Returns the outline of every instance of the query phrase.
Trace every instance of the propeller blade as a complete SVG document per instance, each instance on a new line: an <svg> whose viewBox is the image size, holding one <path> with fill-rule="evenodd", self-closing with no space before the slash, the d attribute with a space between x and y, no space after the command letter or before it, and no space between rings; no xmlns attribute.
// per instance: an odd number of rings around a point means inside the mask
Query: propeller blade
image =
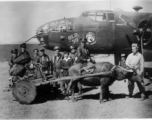
<svg viewBox="0 0 152 120"><path fill-rule="evenodd" d="M132 45L132 41L128 35L126 33L126 37L128 42L130 46Z"/></svg>
<svg viewBox="0 0 152 120"><path fill-rule="evenodd" d="M140 41L140 39L138 35L136 35L137 40Z"/></svg>
<svg viewBox="0 0 152 120"><path fill-rule="evenodd" d="M133 29L137 29L137 27L133 20L126 16L127 15L121 14L120 14L119 18L128 26L132 28Z"/></svg>

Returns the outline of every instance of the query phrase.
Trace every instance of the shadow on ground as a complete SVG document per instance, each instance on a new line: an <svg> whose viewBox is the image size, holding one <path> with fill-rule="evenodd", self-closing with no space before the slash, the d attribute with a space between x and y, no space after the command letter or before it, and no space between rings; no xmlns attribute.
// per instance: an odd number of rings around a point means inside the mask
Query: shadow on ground
<svg viewBox="0 0 152 120"><path fill-rule="evenodd" d="M146 98L147 100L151 94L152 96L152 91L149 90L145 92ZM133 95L135 96L132 97L137 98L141 98L141 92L139 92Z"/></svg>
<svg viewBox="0 0 152 120"><path fill-rule="evenodd" d="M90 99L99 100L99 93L95 94L91 94L82 96L82 99ZM114 100L115 99L122 99L126 97L126 95L122 93L118 94L116 94L110 93L110 98Z"/></svg>
<svg viewBox="0 0 152 120"><path fill-rule="evenodd" d="M37 95L35 99L32 103L33 104L39 104L44 103L48 101L61 100L65 100L66 98L66 96L62 94L60 90L56 89L60 87L59 86L55 87L51 86L53 85L47 84L49 85L45 85L37 87ZM89 92L90 91L94 89L97 89L97 87L86 87L88 88L83 88L83 93ZM76 89L76 92L78 92L78 89Z"/></svg>
<svg viewBox="0 0 152 120"><path fill-rule="evenodd" d="M56 88L54 88L49 84L47 85L45 85L37 87L37 96L35 100L34 100L32 104L39 104L44 103L48 101L61 100L65 100L66 96L61 93L61 91ZM99 93L95 94L82 95L80 100L85 99L99 100ZM122 99L126 98L127 95L123 93L116 94L110 93L110 98L113 100L118 99ZM83 93L85 93L95 89L97 89L97 87L86 87L88 88L83 88ZM151 94L152 96L152 91L146 91L146 98L148 99ZM140 98L141 97L141 93L139 92L133 95L135 96L132 97L136 98Z"/></svg>

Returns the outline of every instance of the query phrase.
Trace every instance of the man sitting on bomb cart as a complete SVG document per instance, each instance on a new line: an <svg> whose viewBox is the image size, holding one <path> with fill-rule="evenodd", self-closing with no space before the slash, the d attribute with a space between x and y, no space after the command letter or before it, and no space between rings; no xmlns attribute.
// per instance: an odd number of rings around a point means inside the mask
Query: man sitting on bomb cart
<svg viewBox="0 0 152 120"><path fill-rule="evenodd" d="M84 71L87 73L92 72L89 70L95 67L94 65L95 61L91 59L92 57L91 58L89 50L86 45L87 41L87 39L85 38L81 38L83 39L79 39L81 40L81 44L77 49L77 50L78 63L81 63L83 65L82 69L79 70L79 74L82 74L83 70Z"/></svg>

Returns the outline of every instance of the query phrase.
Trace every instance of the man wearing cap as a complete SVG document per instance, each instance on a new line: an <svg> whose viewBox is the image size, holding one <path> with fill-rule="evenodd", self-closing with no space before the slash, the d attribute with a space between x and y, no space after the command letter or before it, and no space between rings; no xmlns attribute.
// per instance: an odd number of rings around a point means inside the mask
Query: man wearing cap
<svg viewBox="0 0 152 120"><path fill-rule="evenodd" d="M33 50L34 54L32 60L33 65L34 64L37 64L39 56L39 50L37 49L35 49Z"/></svg>
<svg viewBox="0 0 152 120"><path fill-rule="evenodd" d="M126 62L125 58L125 54L121 54L121 59L118 65L124 68L126 68L127 67L125 62Z"/></svg>
<svg viewBox="0 0 152 120"><path fill-rule="evenodd" d="M144 59L142 54L138 52L138 45L137 43L133 43L132 46L132 53L128 55L127 59L126 60L126 64L128 68L129 66L129 68L134 70L135 72L131 80L130 78L128 81L129 97L132 97L133 92L134 88L134 82L135 78L137 80L135 81L137 84L139 89L142 94L141 95L141 100L144 100L145 98L145 88L143 79L144 67Z"/></svg>
<svg viewBox="0 0 152 120"><path fill-rule="evenodd" d="M42 66L42 70L46 75L49 74L50 68L50 63L49 56L45 54L45 49L41 48L43 49L40 49L39 54L39 59L38 57L37 63L38 63Z"/></svg>
<svg viewBox="0 0 152 120"><path fill-rule="evenodd" d="M90 53L86 45L87 39L86 38L82 38L81 40L81 44L77 49L77 51L78 63L82 63L83 66L82 69L80 69L79 73L82 74L80 73L84 70L87 72L89 72L89 69L94 68L94 65L91 60Z"/></svg>
<svg viewBox="0 0 152 120"><path fill-rule="evenodd" d="M29 54L26 50L26 43L22 43L20 46L21 50L18 56L23 55L21 54L25 54L29 55Z"/></svg>
<svg viewBox="0 0 152 120"><path fill-rule="evenodd" d="M80 39L81 41L81 45L77 48L77 52L78 62L83 63L87 63L88 58L89 60L90 54L90 53L86 45L87 39L85 38Z"/></svg>
<svg viewBox="0 0 152 120"><path fill-rule="evenodd" d="M60 52L60 47L59 46L55 46L54 48L55 54L52 58L53 74L55 78L57 78L61 77L61 66L62 60L62 56Z"/></svg>
<svg viewBox="0 0 152 120"><path fill-rule="evenodd" d="M12 68L15 63L15 61L13 61L17 58L18 52L18 50L16 49L12 49L14 50L11 50L12 55L10 61L9 59L8 63L10 67L10 70Z"/></svg>
<svg viewBox="0 0 152 120"><path fill-rule="evenodd" d="M38 72L37 71L36 67L37 69L36 65L38 64L39 54L39 50L37 48L33 50L34 53L32 54L34 54L30 63L29 64L29 72L30 74L34 74L34 72Z"/></svg>
<svg viewBox="0 0 152 120"><path fill-rule="evenodd" d="M69 55L72 60L72 64L76 64L77 62L77 51L75 47L74 46L70 46L70 51L71 49L70 55Z"/></svg>

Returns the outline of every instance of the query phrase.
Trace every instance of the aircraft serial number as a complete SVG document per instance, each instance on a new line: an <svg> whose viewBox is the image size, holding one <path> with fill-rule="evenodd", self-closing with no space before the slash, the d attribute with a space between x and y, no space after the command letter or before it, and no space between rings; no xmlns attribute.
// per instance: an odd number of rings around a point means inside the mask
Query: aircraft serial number
<svg viewBox="0 0 152 120"><path fill-rule="evenodd" d="M74 34L68 36L69 42L72 42L74 44L79 41L79 37L78 33L74 33Z"/></svg>

